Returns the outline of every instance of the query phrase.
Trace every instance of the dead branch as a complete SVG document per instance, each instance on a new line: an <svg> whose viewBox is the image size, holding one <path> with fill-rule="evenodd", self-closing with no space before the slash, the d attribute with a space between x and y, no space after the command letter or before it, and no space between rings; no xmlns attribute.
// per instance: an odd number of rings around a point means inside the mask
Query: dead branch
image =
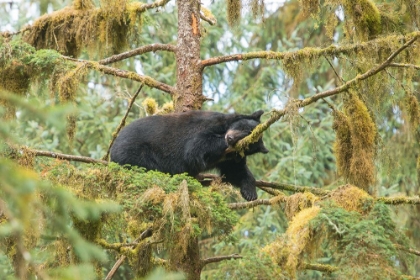
<svg viewBox="0 0 420 280"><path fill-rule="evenodd" d="M415 255L420 256L420 251L418 250L413 249L411 248L407 248L399 244L394 244L394 245L397 249L405 251Z"/></svg>
<svg viewBox="0 0 420 280"><path fill-rule="evenodd" d="M225 260L235 259L239 259L244 258L238 254L231 254L233 255L221 256L220 256L208 258L201 260L201 264L203 268L206 264L218 262Z"/></svg>
<svg viewBox="0 0 420 280"><path fill-rule="evenodd" d="M112 138L110 142L109 146L105 155L102 159L103 160L107 160L110 152L110 150L116 138L121 130L125 125L125 122L128 115L133 105L135 100L143 87L143 85L142 83L140 87L137 91L133 96L130 101L128 107L124 116L121 120L121 121L116 130L112 135Z"/></svg>
<svg viewBox="0 0 420 280"><path fill-rule="evenodd" d="M65 154L54 152L39 150L27 148L25 148L25 151L30 153L34 155L35 156L41 156L54 158L71 161L75 161L87 163L92 163L103 164L107 165L108 163L107 161L94 159L89 157L72 155Z"/></svg>
<svg viewBox="0 0 420 280"><path fill-rule="evenodd" d="M162 44L156 43L154 44L148 45L137 48L126 52L115 55L112 56L98 61L99 64L104 65L110 64L116 62L135 56L150 52L162 51L175 52L177 48L173 45L167 44Z"/></svg>
<svg viewBox="0 0 420 280"><path fill-rule="evenodd" d="M388 67L390 67L391 62L396 56L415 42L420 36L420 32L415 32L413 37L407 42L391 54L384 62L379 65L374 67L362 74L357 76L351 80L336 88L319 93L305 99L301 100L293 100L289 102L285 109L279 110L273 110L269 119L264 122L260 124L253 130L251 134L244 138L239 141L235 146L235 151L242 151L246 149L248 145L257 141L265 130L289 111L296 107L301 108L309 105L321 99L341 93L346 91L352 86L353 86L359 82L373 76Z"/></svg>
<svg viewBox="0 0 420 280"><path fill-rule="evenodd" d="M408 68L412 68L418 70L420 70L420 66L418 65L411 64L399 63L391 63L390 62L389 67L393 67Z"/></svg>

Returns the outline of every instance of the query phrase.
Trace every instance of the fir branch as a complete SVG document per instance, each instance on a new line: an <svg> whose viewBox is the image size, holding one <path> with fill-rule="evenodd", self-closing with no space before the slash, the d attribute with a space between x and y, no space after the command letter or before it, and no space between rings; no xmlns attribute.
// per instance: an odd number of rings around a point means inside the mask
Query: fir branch
<svg viewBox="0 0 420 280"><path fill-rule="evenodd" d="M126 259L126 255L120 255L122 256L118 259L109 272L106 277L105 280L109 280L112 279L112 278L118 269ZM133 244L136 244L142 240L148 237L152 236L153 232L152 228L148 228L136 239L134 240ZM136 245L132 246L133 247Z"/></svg>
<svg viewBox="0 0 420 280"><path fill-rule="evenodd" d="M158 81L154 79L149 76L143 75L138 74L132 71L129 71L107 66L100 64L97 62L87 60L77 59L65 56L62 56L62 58L79 63L83 63L87 68L101 72L105 74L128 79L140 82L152 88L155 88L168 93L172 95L175 93L175 88L164 83Z"/></svg>
<svg viewBox="0 0 420 280"><path fill-rule="evenodd" d="M112 56L98 61L99 64L104 65L110 64L116 62L135 56L150 52L163 51L173 52L173 54L176 50L176 46L169 44L162 44L156 43L154 44L148 45L137 48L126 52L115 55Z"/></svg>
<svg viewBox="0 0 420 280"><path fill-rule="evenodd" d="M125 125L126 119L133 105L135 100L143 87L143 85L142 83L140 87L137 91L133 96L130 101L125 114L117 128L116 131L112 134L112 138L110 142L109 146L105 155L102 159L103 160L108 160L108 157L110 153L110 150L116 138L121 130Z"/></svg>
<svg viewBox="0 0 420 280"><path fill-rule="evenodd" d="M287 104L285 109L279 110L273 110L270 118L256 127L251 134L237 142L234 148L237 152L243 151L252 143L258 141L264 131L288 112L293 111L297 108L301 108L309 105L321 99L331 96L339 94L346 91L351 87L361 81L371 77L388 67L390 67L391 62L396 56L415 42L420 36L420 32L415 32L412 38L407 42L395 51L381 64L372 68L364 73L359 75L340 86L333 89L322 92L301 100L292 100Z"/></svg>
<svg viewBox="0 0 420 280"><path fill-rule="evenodd" d="M294 51L279 52L269 51L260 51L238 54L234 54L223 56L209 58L201 61L201 67L205 68L205 67L227 62L236 61L241 61L253 59L261 59L282 60L291 57L301 57L306 54L312 58L314 57L329 56L336 56L345 53L349 53L357 51L359 49L365 49L371 46L377 46L381 42L385 42L394 39L398 41L406 41L407 38L420 36L420 31L410 33L398 36L392 35L365 42L346 45L341 46L331 45L325 48L311 48L309 47Z"/></svg>
<svg viewBox="0 0 420 280"><path fill-rule="evenodd" d="M237 254L231 254L233 255L221 256L213 257L204 259L199 262L201 262L201 266L203 267L208 264L218 262L225 260L235 259L239 259L243 258L241 255Z"/></svg>
<svg viewBox="0 0 420 280"><path fill-rule="evenodd" d="M319 188L313 187L301 186L297 186L289 184L281 183L277 183L262 181L259 180L255 182L258 187L269 187L274 189L281 190L296 192L310 192L316 195L326 195L330 193L330 191Z"/></svg>
<svg viewBox="0 0 420 280"><path fill-rule="evenodd" d="M311 270L315 270L328 273L331 273L339 269L339 268L334 266L323 264L314 264L304 263L303 266L304 269Z"/></svg>
<svg viewBox="0 0 420 280"><path fill-rule="evenodd" d="M63 160L71 161L75 161L87 163L92 163L103 164L107 165L108 163L107 161L94 159L89 157L73 155L70 155L61 153L46 151L27 148L25 148L25 151L34 155L35 156L41 156L55 158Z"/></svg>

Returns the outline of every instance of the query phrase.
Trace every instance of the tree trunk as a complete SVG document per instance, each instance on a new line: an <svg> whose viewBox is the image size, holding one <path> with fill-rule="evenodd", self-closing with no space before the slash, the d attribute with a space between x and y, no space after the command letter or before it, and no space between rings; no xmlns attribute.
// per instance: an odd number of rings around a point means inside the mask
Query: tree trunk
<svg viewBox="0 0 420 280"><path fill-rule="evenodd" d="M206 99L202 93L202 68L200 64L200 2L197 0L177 0L178 10L178 35L176 56L177 66L177 79L176 92L173 97L174 105L175 112L182 112L190 110L197 110L201 109L203 103Z"/></svg>

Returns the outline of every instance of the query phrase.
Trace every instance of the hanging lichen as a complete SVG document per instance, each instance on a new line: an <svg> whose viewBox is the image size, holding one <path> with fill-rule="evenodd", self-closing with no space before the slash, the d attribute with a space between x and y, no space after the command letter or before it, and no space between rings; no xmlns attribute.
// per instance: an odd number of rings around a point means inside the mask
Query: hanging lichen
<svg viewBox="0 0 420 280"><path fill-rule="evenodd" d="M276 263L286 271L292 279L295 278L295 274L303 259L302 256L305 253L311 253L316 246L312 241L312 234L309 225L310 221L316 217L321 209L317 206L307 208L298 213L292 220L284 236L280 237L274 242L262 249L263 252L271 256L274 262Z"/></svg>
<svg viewBox="0 0 420 280"><path fill-rule="evenodd" d="M375 3L370 0L347 0L343 2L344 10L345 15L351 19L348 23L347 21L348 30L355 27L356 28L355 32L357 37L362 40L366 40L375 36L379 34L382 28L381 23L381 16L378 9L375 4Z"/></svg>
<svg viewBox="0 0 420 280"><path fill-rule="evenodd" d="M309 16L310 15L317 18L320 11L320 4L319 0L299 0L301 8L302 8L304 17L305 16Z"/></svg>
<svg viewBox="0 0 420 280"><path fill-rule="evenodd" d="M159 114L157 115L162 115L173 112L174 110L173 106L173 102L171 101L164 104L163 104L161 108L159 108L159 106L156 100L153 98L148 97L142 102L142 106L143 106L148 116L153 115Z"/></svg>
<svg viewBox="0 0 420 280"><path fill-rule="evenodd" d="M238 24L240 20L241 16L242 5L241 0L226 0L227 6L227 17L229 25L232 27Z"/></svg>
<svg viewBox="0 0 420 280"><path fill-rule="evenodd" d="M377 136L376 124L373 122L370 114L364 102L359 98L355 92L351 91L347 98L345 98L344 105L345 112L348 117L351 136L352 155L350 163L349 176L349 182L369 192L369 188L375 181L375 166L374 162L375 150L375 140Z"/></svg>
<svg viewBox="0 0 420 280"><path fill-rule="evenodd" d="M318 199L318 197L311 193L307 192L303 193L297 193L288 197L287 197L285 209L285 213L288 219L291 220L295 215L303 210L303 209L312 207L314 204Z"/></svg>
<svg viewBox="0 0 420 280"><path fill-rule="evenodd" d="M86 48L92 55L103 54L113 54L119 52L127 46L129 32L135 30L135 25L139 23L136 19L139 13L141 13L143 4L139 3L128 3L124 0L106 1L101 1L101 8L94 7L93 2L86 0L76 0L71 7L66 7L61 10L43 16L36 20L31 28L26 31L23 37L25 41L39 49L54 49L63 54L76 57L80 54L81 50Z"/></svg>
<svg viewBox="0 0 420 280"><path fill-rule="evenodd" d="M351 134L349 121L347 117L341 112L337 110L333 110L333 118L334 116L333 124L333 128L336 133L336 137L333 148L336 159L337 172L339 176L343 176L347 182L350 175L350 165L353 152L351 140Z"/></svg>
<svg viewBox="0 0 420 280"><path fill-rule="evenodd" d="M408 119L411 126L412 131L415 133L419 133L420 136L420 107L419 102L415 95L412 93L408 93L406 97L406 104L408 116Z"/></svg>

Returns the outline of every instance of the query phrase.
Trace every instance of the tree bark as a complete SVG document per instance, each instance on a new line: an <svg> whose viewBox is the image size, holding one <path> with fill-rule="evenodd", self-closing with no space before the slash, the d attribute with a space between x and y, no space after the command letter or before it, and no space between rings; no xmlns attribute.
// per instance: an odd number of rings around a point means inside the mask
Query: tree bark
<svg viewBox="0 0 420 280"><path fill-rule="evenodd" d="M173 96L174 108L176 112L184 112L190 110L197 110L201 109L203 103L206 99L202 93L202 69L200 57L200 2L197 0L177 0L178 12L178 33L176 57L177 65L177 79L176 92Z"/></svg>

